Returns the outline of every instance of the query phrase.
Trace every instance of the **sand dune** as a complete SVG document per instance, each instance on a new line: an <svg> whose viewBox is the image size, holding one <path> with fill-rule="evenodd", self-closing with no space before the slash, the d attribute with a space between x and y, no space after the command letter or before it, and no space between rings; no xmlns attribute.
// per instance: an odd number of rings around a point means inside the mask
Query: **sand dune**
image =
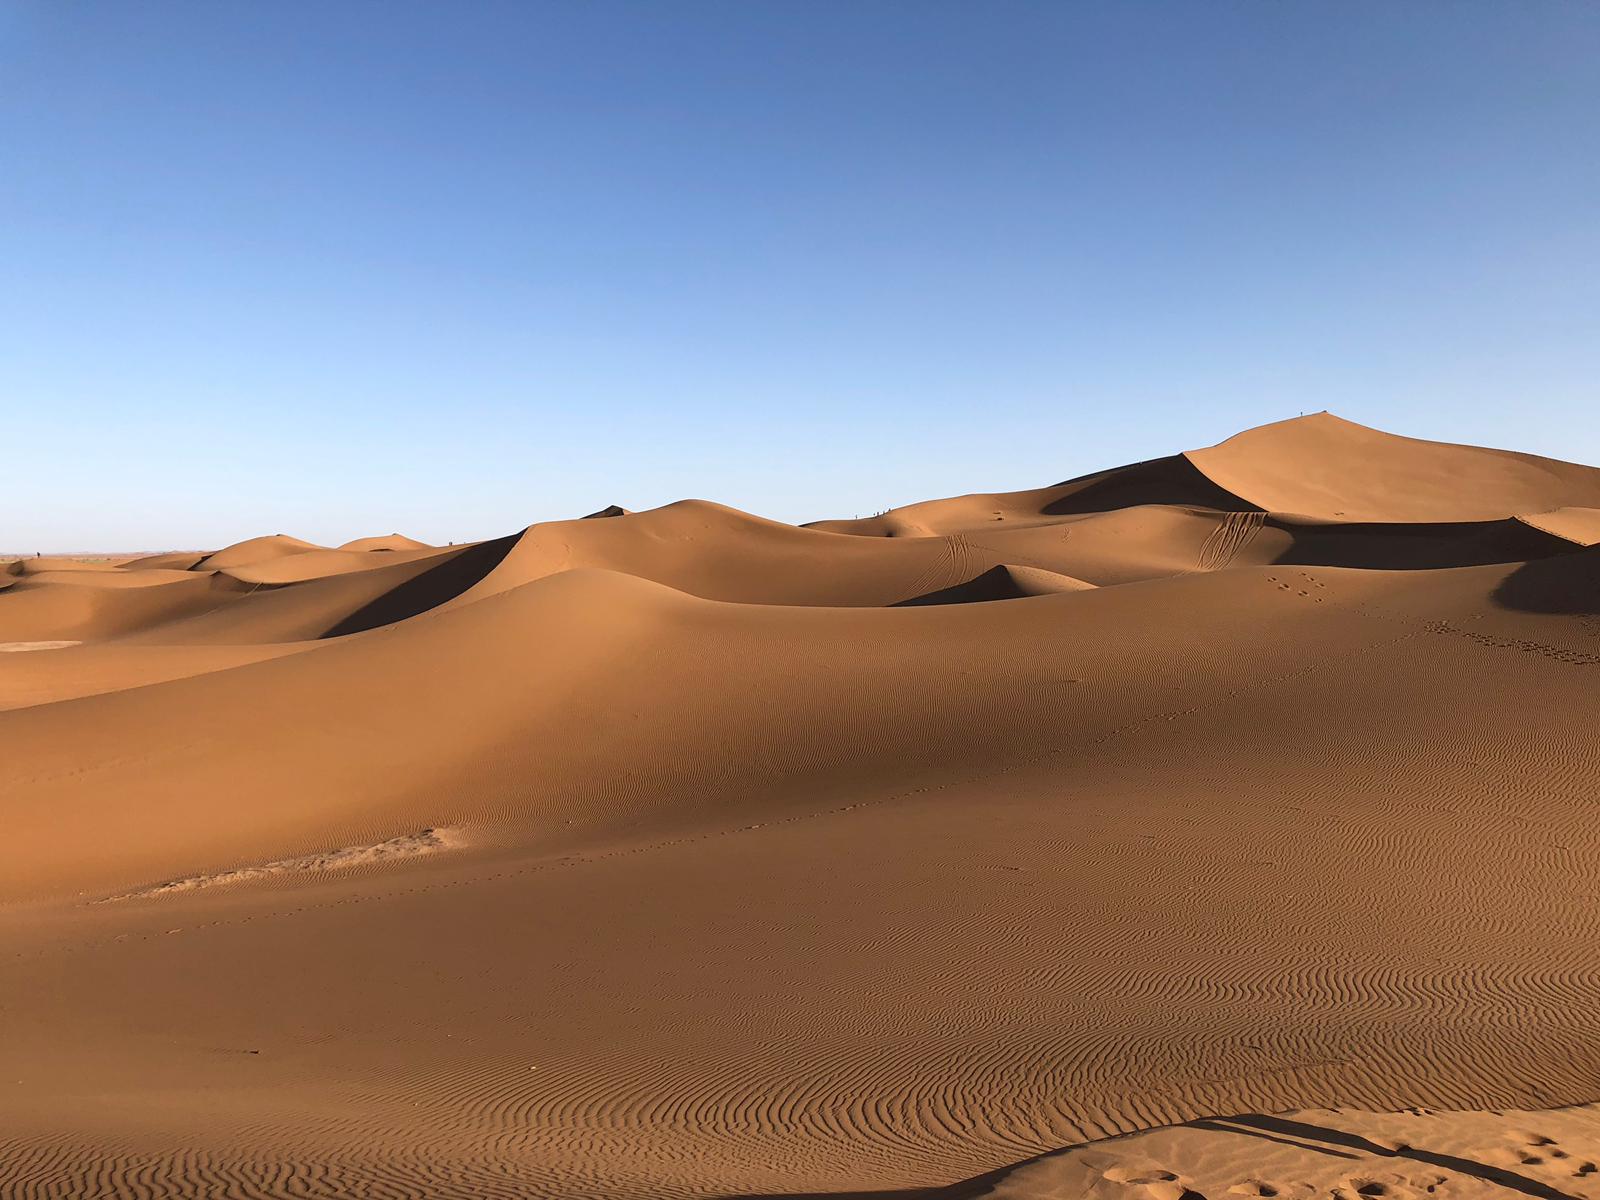
<svg viewBox="0 0 1600 1200"><path fill-rule="evenodd" d="M1399 437L1320 413L1249 430L1211 447L1090 475L1048 488L1022 492L972 495L905 506L866 520L815 522L811 528L879 536L922 536L1143 504L1204 507L1224 511L1259 510L1312 519L1354 523L1443 523L1496 521L1566 506L1600 507L1600 469L1522 454Z"/></svg>
<svg viewBox="0 0 1600 1200"><path fill-rule="evenodd" d="M1398 437L1322 413L1249 430L1215 446L1184 455L1212 482L1259 508L1348 521L1401 522L1448 522L1496 520L1568 505L1600 506L1600 470L1527 455Z"/></svg>
<svg viewBox="0 0 1600 1200"><path fill-rule="evenodd" d="M32 587L25 578L0 592L0 639L11 641L36 640L99 640L122 634L137 633L183 616L215 609L244 588L233 580L185 573L184 577L158 586L121 586L115 578L106 585L94 575L86 573Z"/></svg>
<svg viewBox="0 0 1600 1200"><path fill-rule="evenodd" d="M209 556L204 553L181 551L144 556L126 561L119 564L123 570L132 571L157 569L162 570L172 569L188 571Z"/></svg>
<svg viewBox="0 0 1600 1200"><path fill-rule="evenodd" d="M263 560L220 569L230 577L248 584L282 585L389 566L398 561L413 561L438 555L436 548L421 547L413 549L388 549L359 551L343 550L313 550L277 556Z"/></svg>
<svg viewBox="0 0 1600 1200"><path fill-rule="evenodd" d="M1240 1196L1599 1196L1599 790L1600 568L1593 469L1388 436L1321 415L1042 489L928 501L865 520L792 527L703 501L530 526L484 542L433 549L395 535L327 549L275 535L213 553L10 570L0 594L0 647L0 685L0 952L0 1196L1090 1196L1167 1200Z"/></svg>
<svg viewBox="0 0 1600 1200"><path fill-rule="evenodd" d="M899 602L908 606L935 604L980 602L1082 591L1096 586L1079 579L1038 568L1003 564L987 570L967 581Z"/></svg>
<svg viewBox="0 0 1600 1200"><path fill-rule="evenodd" d="M204 556L195 566L217 570L266 561L272 559L326 548L288 535L277 534L249 538Z"/></svg>
<svg viewBox="0 0 1600 1200"><path fill-rule="evenodd" d="M1534 528L1581 546L1592 546L1600 543L1600 508L1588 507L1563 507L1542 513L1522 514L1518 519Z"/></svg>
<svg viewBox="0 0 1600 1200"><path fill-rule="evenodd" d="M1048 524L1064 517L1149 505L1212 509L1220 512L1247 511L1254 506L1214 484L1185 456L1179 455L1142 462L1077 478L1051 487L1011 493L985 493L912 504L864 520L811 522L807 528L870 536L924 536L981 530L999 524Z"/></svg>
<svg viewBox="0 0 1600 1200"><path fill-rule="evenodd" d="M349 552L398 551L425 550L436 549L425 543L398 533L386 535L372 536L354 539L339 546L339 550Z"/></svg>
<svg viewBox="0 0 1600 1200"><path fill-rule="evenodd" d="M105 588L142 588L191 580L193 576L188 571L176 569L145 568L129 571L113 568L92 568L80 564L70 570L34 570L23 573L19 582L13 585L21 593L41 585L54 584L82 587Z"/></svg>
<svg viewBox="0 0 1600 1200"><path fill-rule="evenodd" d="M3 564L4 572L14 576L28 577L43 574L59 574L71 572L102 572L107 570L110 564L102 562L89 561L63 556L35 556L15 559Z"/></svg>

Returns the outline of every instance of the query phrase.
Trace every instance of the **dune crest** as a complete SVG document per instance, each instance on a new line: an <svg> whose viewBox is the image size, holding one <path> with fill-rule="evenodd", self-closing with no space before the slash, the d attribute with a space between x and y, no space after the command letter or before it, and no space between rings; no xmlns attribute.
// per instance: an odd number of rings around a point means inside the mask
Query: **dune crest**
<svg viewBox="0 0 1600 1200"><path fill-rule="evenodd" d="M1214 483L1258 508L1352 522L1450 522L1499 520L1567 505L1600 506L1600 470L1519 453L1405 438L1355 424L1326 412L1251 429L1212 447L1187 452L1185 457Z"/></svg>
<svg viewBox="0 0 1600 1200"><path fill-rule="evenodd" d="M206 555L195 564L196 569L218 570L266 561L274 558L327 548L282 533L250 538Z"/></svg>
<svg viewBox="0 0 1600 1200"><path fill-rule="evenodd" d="M373 536L354 539L337 547L339 551L369 553L373 552L429 550L438 548L398 533L393 534Z"/></svg>

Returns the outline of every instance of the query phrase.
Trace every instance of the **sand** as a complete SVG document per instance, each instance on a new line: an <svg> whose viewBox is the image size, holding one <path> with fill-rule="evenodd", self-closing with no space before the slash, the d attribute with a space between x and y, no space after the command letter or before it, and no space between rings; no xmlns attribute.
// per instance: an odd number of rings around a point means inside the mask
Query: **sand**
<svg viewBox="0 0 1600 1200"><path fill-rule="evenodd" d="M327 548L282 535L138 561L0 566L0 657L0 956L0 1196L1104 1196L1143 1200L1261 1196L1600 1196L1600 823L1600 710L1600 470L1509 453L1396 438L1321 414L1047 488L928 501L870 519L787 526L704 501L533 526L483 543L432 548L395 533Z"/></svg>

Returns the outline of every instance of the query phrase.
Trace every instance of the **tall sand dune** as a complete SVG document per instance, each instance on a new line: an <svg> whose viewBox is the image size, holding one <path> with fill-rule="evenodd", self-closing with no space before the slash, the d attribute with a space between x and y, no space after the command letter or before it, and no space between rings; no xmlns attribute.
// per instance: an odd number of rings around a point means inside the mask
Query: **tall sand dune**
<svg viewBox="0 0 1600 1200"><path fill-rule="evenodd" d="M210 570L218 570L261 562L288 555L295 555L309 551L327 549L283 533L250 538L206 555L195 565Z"/></svg>
<svg viewBox="0 0 1600 1200"><path fill-rule="evenodd" d="M363 537L345 543L337 548L342 551L353 552L380 552L426 550L436 549L428 544L398 533L393 534Z"/></svg>
<svg viewBox="0 0 1600 1200"><path fill-rule="evenodd" d="M1600 470L1523 454L1400 437L1352 423L1325 412L1249 430L1210 448L1188 452L1185 456L1212 482L1259 508L1348 521L1387 522L1449 522L1497 520L1567 505L1600 506Z"/></svg>

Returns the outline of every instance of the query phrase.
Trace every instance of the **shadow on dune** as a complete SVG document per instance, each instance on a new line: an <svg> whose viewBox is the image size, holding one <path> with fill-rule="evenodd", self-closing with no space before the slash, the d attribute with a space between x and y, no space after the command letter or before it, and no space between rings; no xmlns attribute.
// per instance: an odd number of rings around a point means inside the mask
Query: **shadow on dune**
<svg viewBox="0 0 1600 1200"><path fill-rule="evenodd" d="M1019 588L1004 564L990 569L968 580L940 589L895 602L890 607L912 607L987 602L1023 598L1031 594Z"/></svg>
<svg viewBox="0 0 1600 1200"><path fill-rule="evenodd" d="M910 607L987 602L1016 599L1094 589L1083 581L1043 569L999 564L963 582L896 602L889 607Z"/></svg>
<svg viewBox="0 0 1600 1200"><path fill-rule="evenodd" d="M1070 490L1045 505L1040 512L1047 516L1088 514L1144 505L1168 505L1207 508L1232 512L1258 511L1255 506L1217 485L1182 454L1134 464L1069 480L1056 486Z"/></svg>
<svg viewBox="0 0 1600 1200"><path fill-rule="evenodd" d="M1286 565L1315 565L1386 570L1424 570L1540 560L1573 552L1574 544L1517 520L1451 523L1401 523L1299 524L1277 517L1268 517L1266 525L1290 534L1294 543L1274 561Z"/></svg>
<svg viewBox="0 0 1600 1200"><path fill-rule="evenodd" d="M320 636L326 638L345 636L405 620L435 608L457 597L481 581L500 564L522 536L520 532L469 546L433 567L397 586L342 619Z"/></svg>
<svg viewBox="0 0 1600 1200"><path fill-rule="evenodd" d="M1527 562L1506 577L1492 595L1493 601L1504 608L1527 612L1572 615L1600 615L1600 545L1558 557Z"/></svg>
<svg viewBox="0 0 1600 1200"><path fill-rule="evenodd" d="M1199 1119L1186 1124L1189 1128L1258 1139L1332 1157L1356 1160L1361 1156L1410 1161L1442 1169L1539 1200L1582 1200L1577 1196L1515 1171L1455 1155L1434 1152L1403 1144L1392 1148L1349 1131L1285 1117L1262 1114L1242 1114L1237 1116ZM811 1193L748 1193L727 1197L723 1200L975 1200L1020 1169L1069 1153L1082 1147L1083 1143L1054 1150L946 1186L894 1190ZM1207 1200L1200 1193L1185 1188L1179 1200Z"/></svg>

